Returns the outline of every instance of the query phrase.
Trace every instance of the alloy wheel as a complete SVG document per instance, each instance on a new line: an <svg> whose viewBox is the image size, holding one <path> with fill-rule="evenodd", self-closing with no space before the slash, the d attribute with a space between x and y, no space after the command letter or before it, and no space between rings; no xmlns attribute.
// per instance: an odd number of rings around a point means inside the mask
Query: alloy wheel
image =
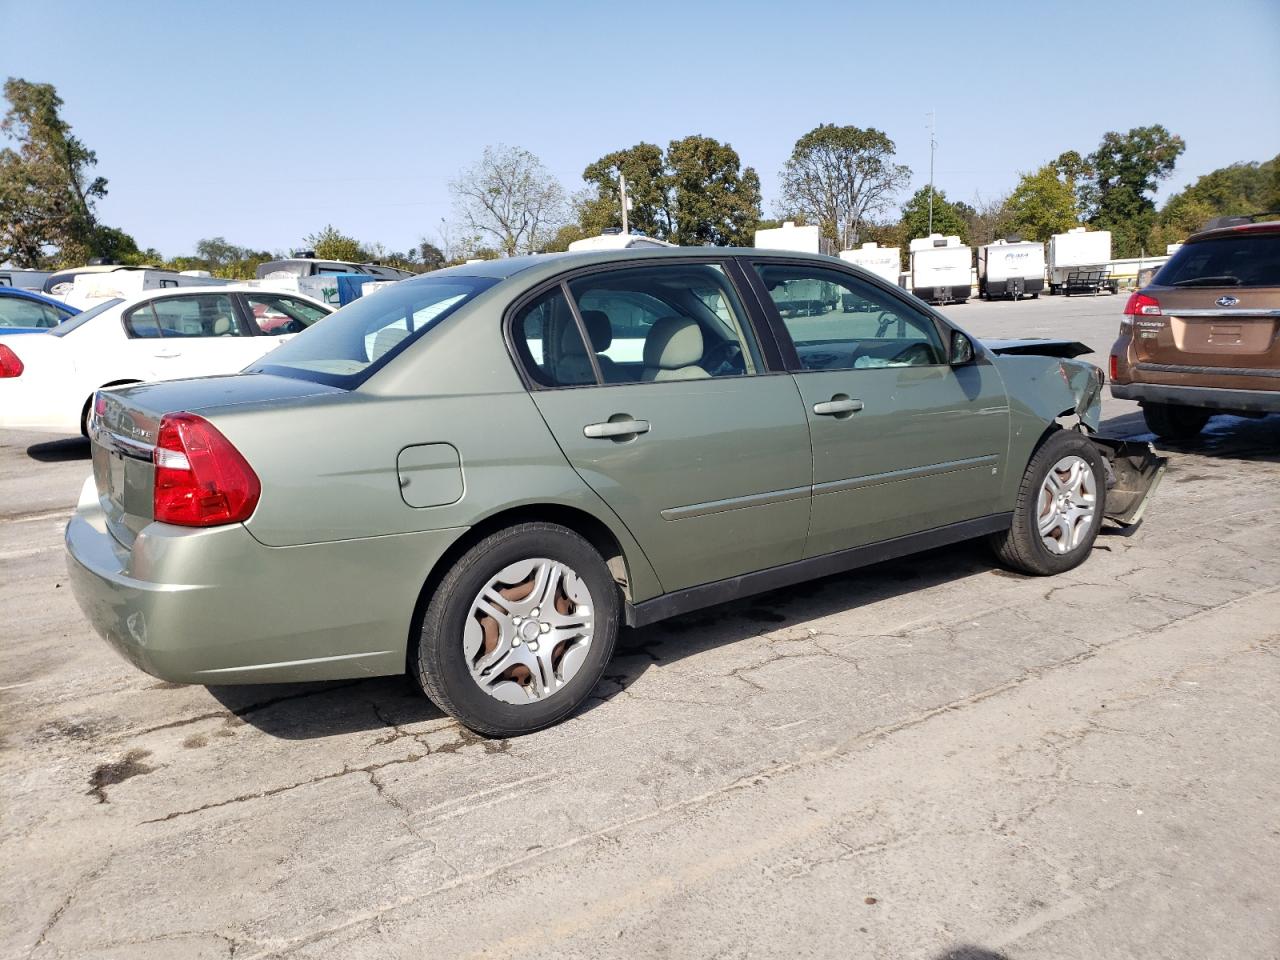
<svg viewBox="0 0 1280 960"><path fill-rule="evenodd" d="M1080 456L1070 455L1059 460L1048 473L1042 485L1038 500L1037 521L1039 535L1046 548L1052 553L1060 555L1067 554L1087 541L1097 507L1097 491L1095 475L1089 463Z"/></svg>

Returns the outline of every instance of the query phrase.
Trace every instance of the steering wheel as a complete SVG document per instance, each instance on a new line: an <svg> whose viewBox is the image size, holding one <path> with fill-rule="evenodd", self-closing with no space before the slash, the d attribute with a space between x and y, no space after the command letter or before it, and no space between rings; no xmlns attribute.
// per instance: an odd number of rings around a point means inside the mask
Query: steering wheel
<svg viewBox="0 0 1280 960"><path fill-rule="evenodd" d="M905 365L926 365L933 362L933 358L930 345L924 342L916 342L911 344L890 359L890 363L899 363Z"/></svg>
<svg viewBox="0 0 1280 960"><path fill-rule="evenodd" d="M745 372L745 365L742 360L742 352L741 345L735 341L726 339L717 343L705 352L700 365L713 376Z"/></svg>

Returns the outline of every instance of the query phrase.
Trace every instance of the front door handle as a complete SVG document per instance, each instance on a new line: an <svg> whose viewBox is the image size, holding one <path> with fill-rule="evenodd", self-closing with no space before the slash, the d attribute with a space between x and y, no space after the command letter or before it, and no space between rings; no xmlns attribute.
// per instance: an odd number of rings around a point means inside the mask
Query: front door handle
<svg viewBox="0 0 1280 960"><path fill-rule="evenodd" d="M837 394L828 401L815 403L812 409L815 415L825 416L846 417L863 409L863 402L859 399L853 399L843 394Z"/></svg>
<svg viewBox="0 0 1280 960"><path fill-rule="evenodd" d="M181 357L181 350L170 349L168 350L158 351L153 355L157 358L166 359Z"/></svg>
<svg viewBox="0 0 1280 960"><path fill-rule="evenodd" d="M615 439L633 436L649 432L650 426L648 421L627 417L623 419L618 419L605 422L586 425L583 429L584 437L598 439L608 438Z"/></svg>

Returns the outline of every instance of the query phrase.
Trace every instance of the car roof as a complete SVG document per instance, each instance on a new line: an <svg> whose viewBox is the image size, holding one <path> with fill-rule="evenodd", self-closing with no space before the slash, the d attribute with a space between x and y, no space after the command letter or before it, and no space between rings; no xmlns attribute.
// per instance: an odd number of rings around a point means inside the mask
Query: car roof
<svg viewBox="0 0 1280 960"><path fill-rule="evenodd" d="M8 297L16 299L23 299L51 306L55 308L75 314L80 312L79 308L74 307L63 302L35 291L7 286L0 286L0 297Z"/></svg>
<svg viewBox="0 0 1280 960"><path fill-rule="evenodd" d="M640 263L648 261L697 257L749 257L755 259L807 260L822 265L837 265L846 268L851 265L836 257L792 251L745 247L686 247L595 250L528 255L481 261L430 272L400 282L413 283L432 277L455 276L481 277L504 280L527 272L531 280L581 266Z"/></svg>
<svg viewBox="0 0 1280 960"><path fill-rule="evenodd" d="M1280 233L1280 220L1270 220L1251 223L1234 225L1205 230L1193 234L1183 243L1192 243L1224 237L1245 234L1261 234Z"/></svg>
<svg viewBox="0 0 1280 960"><path fill-rule="evenodd" d="M280 295L300 298L311 303L324 305L314 297L289 289L267 285L242 283L233 284L177 286L146 290L124 297L104 296L96 300L119 299L124 305L131 305L145 300L195 294L205 294L235 292Z"/></svg>

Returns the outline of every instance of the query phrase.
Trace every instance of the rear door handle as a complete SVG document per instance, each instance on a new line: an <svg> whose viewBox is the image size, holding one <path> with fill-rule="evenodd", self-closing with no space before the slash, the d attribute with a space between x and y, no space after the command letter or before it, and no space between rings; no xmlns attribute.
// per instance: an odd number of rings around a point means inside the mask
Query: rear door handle
<svg viewBox="0 0 1280 960"><path fill-rule="evenodd" d="M649 432L650 428L649 422L645 420L639 420L628 418L586 425L583 429L584 437L596 439L627 437Z"/></svg>
<svg viewBox="0 0 1280 960"><path fill-rule="evenodd" d="M836 394L831 400L814 404L813 409L814 414L824 416L846 417L863 409L863 402L859 399L854 399L842 394Z"/></svg>
<svg viewBox="0 0 1280 960"><path fill-rule="evenodd" d="M154 355L155 357L164 359L173 358L181 357L181 351L170 349L172 350L157 351Z"/></svg>

